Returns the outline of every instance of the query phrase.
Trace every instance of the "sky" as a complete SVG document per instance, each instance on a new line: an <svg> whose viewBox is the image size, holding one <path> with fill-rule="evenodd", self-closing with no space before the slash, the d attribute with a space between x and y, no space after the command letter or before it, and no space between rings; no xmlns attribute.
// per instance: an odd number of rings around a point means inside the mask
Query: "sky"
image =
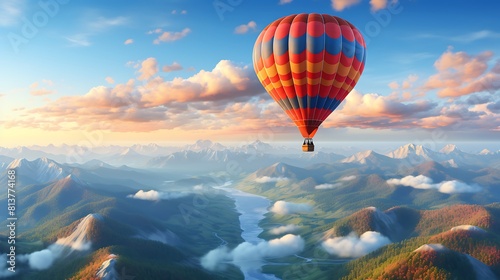
<svg viewBox="0 0 500 280"><path fill-rule="evenodd" d="M283 16L300 13L326 13L346 19L362 32L367 43L367 57L365 69L356 87L322 125L315 137L316 142L359 141L500 141L500 22L494 12L500 8L496 1L346 0L149 0L143 1L3 0L0 7L0 146L95 143L104 145L113 144L191 142L201 138L219 141L302 141L301 135L293 124L263 89L254 72L252 62L252 49L257 36L270 23Z"/></svg>

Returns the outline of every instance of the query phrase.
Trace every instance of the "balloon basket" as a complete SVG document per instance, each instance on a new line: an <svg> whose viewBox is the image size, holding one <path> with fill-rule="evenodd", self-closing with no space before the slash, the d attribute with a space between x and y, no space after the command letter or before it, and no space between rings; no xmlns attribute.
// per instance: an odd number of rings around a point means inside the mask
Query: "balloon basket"
<svg viewBox="0 0 500 280"><path fill-rule="evenodd" d="M302 147L302 151L305 152L313 152L314 150L314 144L303 144Z"/></svg>

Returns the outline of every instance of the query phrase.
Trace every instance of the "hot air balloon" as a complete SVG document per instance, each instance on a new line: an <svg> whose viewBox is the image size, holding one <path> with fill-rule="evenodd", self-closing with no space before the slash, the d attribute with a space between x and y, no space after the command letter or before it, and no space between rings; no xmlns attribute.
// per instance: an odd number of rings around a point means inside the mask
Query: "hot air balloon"
<svg viewBox="0 0 500 280"><path fill-rule="evenodd" d="M310 13L312 14L300 14L283 17L269 24L260 34L255 43L253 51L253 59L254 69L258 78L266 90L281 107L298 128L304 139L302 150L308 152L314 151L314 145L312 140L322 122L334 111L355 86L363 71L366 57L366 44L359 30L347 21L338 17L325 14Z"/></svg>

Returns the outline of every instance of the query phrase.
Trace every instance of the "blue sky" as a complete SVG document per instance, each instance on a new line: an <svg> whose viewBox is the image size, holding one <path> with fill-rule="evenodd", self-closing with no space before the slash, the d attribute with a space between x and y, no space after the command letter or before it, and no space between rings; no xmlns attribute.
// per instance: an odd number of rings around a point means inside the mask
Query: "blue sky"
<svg viewBox="0 0 500 280"><path fill-rule="evenodd" d="M318 140L404 140L432 138L433 132L442 130L450 140L500 140L500 102L498 96L500 72L500 22L494 12L500 8L498 3L486 0L473 2L382 0L294 0L290 1L270 0L215 0L140 1L4 0L0 5L0 78L0 134L6 147L21 144L77 143L84 135L83 131L106 131L106 143L139 142L162 142L208 138L232 141L254 137L267 130L277 140L300 140L300 135L293 125L260 87L253 71L251 57L254 41L262 29L277 18L291 14L315 12L332 14L350 21L363 33L368 42L366 68L355 90L339 109L323 125L317 135ZM225 91L234 92L234 98L227 98Z"/></svg>

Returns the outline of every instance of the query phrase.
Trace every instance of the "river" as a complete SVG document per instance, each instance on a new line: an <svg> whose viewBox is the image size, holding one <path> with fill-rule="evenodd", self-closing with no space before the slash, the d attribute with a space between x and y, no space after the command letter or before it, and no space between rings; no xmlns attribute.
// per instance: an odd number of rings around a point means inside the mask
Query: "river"
<svg viewBox="0 0 500 280"><path fill-rule="evenodd" d="M259 238L258 236L263 230L258 225L268 211L267 209L270 205L271 201L264 197L248 193L231 188L221 187L217 188L227 192L227 196L231 198L235 201L236 209L241 215L239 216L240 224L242 231L242 237L245 241L253 244L257 244L264 240ZM243 271L246 280L280 280L273 275L263 273L256 269L254 270Z"/></svg>

